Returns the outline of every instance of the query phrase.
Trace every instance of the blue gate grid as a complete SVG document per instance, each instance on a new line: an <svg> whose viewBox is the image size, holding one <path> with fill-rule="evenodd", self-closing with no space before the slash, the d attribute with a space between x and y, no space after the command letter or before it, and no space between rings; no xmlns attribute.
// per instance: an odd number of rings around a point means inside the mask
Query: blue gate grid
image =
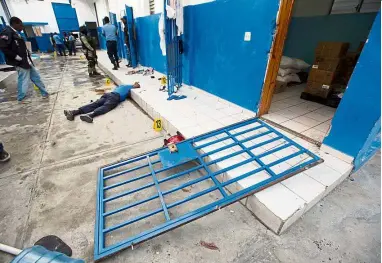
<svg viewBox="0 0 382 263"><path fill-rule="evenodd" d="M165 35L166 49L167 73L167 82L168 94L169 96L175 92L175 87L179 88L182 84L182 60L181 55L179 49L179 44L180 36L177 35L177 30L176 19L170 19L167 17L166 4L170 6L170 0L164 0Z"/></svg>
<svg viewBox="0 0 382 263"><path fill-rule="evenodd" d="M255 118L195 137L176 144L178 152L170 153L169 148L161 148L129 159L99 168L97 188L97 200L94 253L95 261L129 247L133 249L135 245L199 218L255 193L319 163L321 159L264 122Z"/></svg>

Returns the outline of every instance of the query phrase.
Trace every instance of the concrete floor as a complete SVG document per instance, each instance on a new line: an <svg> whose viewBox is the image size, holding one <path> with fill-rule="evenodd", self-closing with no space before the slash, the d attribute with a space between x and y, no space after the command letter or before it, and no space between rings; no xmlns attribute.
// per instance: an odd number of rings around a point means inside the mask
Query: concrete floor
<svg viewBox="0 0 382 263"><path fill-rule="evenodd" d="M40 65L41 72L50 92L57 92L45 103L32 89L29 104L17 104L12 87L1 93L0 114L0 138L12 154L11 162L0 166L0 241L18 247L28 247L44 235L55 234L72 247L75 256L92 263L95 208L95 189L97 170L100 166L160 147L164 138L152 130L152 121L130 101L125 102L112 112L97 118L93 124L82 123L79 119L69 123L61 112L66 108L75 108L98 97L93 89L104 86L104 78L90 80L86 75L86 61L73 59L43 60ZM380 228L380 152L372 160L312 209L282 236L276 236L253 217L251 213L238 203L135 247L133 251L128 249L103 261L106 262L295 262L380 262L381 233ZM209 250L199 245L200 241L213 242L219 247L219 251ZM0 253L0 262L9 262L12 258Z"/></svg>

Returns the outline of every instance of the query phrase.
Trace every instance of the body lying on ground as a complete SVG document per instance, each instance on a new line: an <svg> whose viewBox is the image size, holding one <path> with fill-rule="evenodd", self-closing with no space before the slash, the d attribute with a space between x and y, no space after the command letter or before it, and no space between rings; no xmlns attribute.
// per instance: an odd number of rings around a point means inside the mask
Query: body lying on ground
<svg viewBox="0 0 382 263"><path fill-rule="evenodd" d="M128 96L132 88L140 88L140 84L136 82L134 85L121 85L116 87L112 92L103 94L101 98L89 104L85 105L81 107L76 110L64 110L64 114L68 120L73 121L78 114L81 120L89 123L93 123L93 118L97 116L102 115L114 109L119 103L124 101Z"/></svg>

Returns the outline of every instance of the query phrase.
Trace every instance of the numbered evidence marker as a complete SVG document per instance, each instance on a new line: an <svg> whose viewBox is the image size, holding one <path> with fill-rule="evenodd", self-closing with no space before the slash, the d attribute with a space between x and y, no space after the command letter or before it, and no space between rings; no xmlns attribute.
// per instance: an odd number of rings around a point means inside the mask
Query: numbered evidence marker
<svg viewBox="0 0 382 263"><path fill-rule="evenodd" d="M153 129L158 132L162 131L163 128L162 121L160 118L156 118L158 119L155 119L153 125Z"/></svg>
<svg viewBox="0 0 382 263"><path fill-rule="evenodd" d="M106 78L105 80L105 84L108 85L112 84L111 83L111 82L110 78Z"/></svg>

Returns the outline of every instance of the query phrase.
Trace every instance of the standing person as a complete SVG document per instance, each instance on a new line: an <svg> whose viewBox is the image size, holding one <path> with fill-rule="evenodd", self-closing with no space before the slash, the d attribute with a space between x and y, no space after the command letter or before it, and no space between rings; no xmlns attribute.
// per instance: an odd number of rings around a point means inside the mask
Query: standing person
<svg viewBox="0 0 382 263"><path fill-rule="evenodd" d="M96 44L94 39L90 36L88 36L86 27L81 25L80 30L80 38L85 56L87 58L88 62L88 72L90 77L94 77L101 74L96 71L97 56L96 53Z"/></svg>
<svg viewBox="0 0 382 263"><path fill-rule="evenodd" d="M34 66L31 56L24 40L18 32L23 31L23 24L21 20L15 16L10 19L10 26L6 26L0 33L0 48L5 55L6 59L6 63L9 65L15 66L18 73L18 95L17 97L18 101L22 101L25 97L29 87L30 80L35 84L40 91L43 98L48 98L49 95L45 88L45 86L41 79L40 74Z"/></svg>
<svg viewBox="0 0 382 263"><path fill-rule="evenodd" d="M76 115L80 115L81 120L89 123L93 123L93 118L97 116L102 115L112 110L117 107L119 103L124 101L128 96L131 89L140 88L140 84L137 82L135 82L134 85L125 85L117 86L113 91L109 93L105 93L101 98L87 105L81 107L76 110L64 110L64 113L67 119L68 120L73 121Z"/></svg>
<svg viewBox="0 0 382 263"><path fill-rule="evenodd" d="M76 40L73 34L74 33L71 33L68 39L69 43L69 55L75 54L73 55L76 56L76 47L75 42Z"/></svg>
<svg viewBox="0 0 382 263"><path fill-rule="evenodd" d="M67 33L65 32L64 31L63 36L64 45L69 51L69 37Z"/></svg>
<svg viewBox="0 0 382 263"><path fill-rule="evenodd" d="M125 18L121 18L122 23L123 21L124 27L124 41L126 45L127 57L128 64L125 66L130 67L131 67L131 54L129 40L128 26L127 21Z"/></svg>
<svg viewBox="0 0 382 263"><path fill-rule="evenodd" d="M59 35L59 34L55 32L53 36L53 38L56 44L56 46L61 57L62 55L66 56L65 47L64 43L62 39Z"/></svg>
<svg viewBox="0 0 382 263"><path fill-rule="evenodd" d="M110 22L109 17L105 17L104 20L105 25L103 26L102 31L103 36L106 38L107 53L112 64L114 65L113 70L117 70L119 67L119 61L117 45L117 29L115 25L110 24Z"/></svg>
<svg viewBox="0 0 382 263"><path fill-rule="evenodd" d="M53 48L53 51L56 51L56 45L55 41L53 37L53 33L50 33L50 41Z"/></svg>
<svg viewBox="0 0 382 263"><path fill-rule="evenodd" d="M10 157L10 154L9 153L5 151L4 147L1 141L0 142L0 162L4 162L9 161Z"/></svg>

